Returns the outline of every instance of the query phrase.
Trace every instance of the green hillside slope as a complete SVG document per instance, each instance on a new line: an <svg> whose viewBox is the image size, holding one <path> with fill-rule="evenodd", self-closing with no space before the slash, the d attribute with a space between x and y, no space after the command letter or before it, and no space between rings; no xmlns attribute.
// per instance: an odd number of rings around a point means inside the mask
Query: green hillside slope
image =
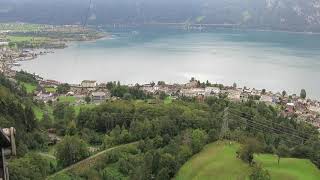
<svg viewBox="0 0 320 180"><path fill-rule="evenodd" d="M236 152L240 146L240 145L236 143L225 142L218 142L210 144L205 147L203 151L196 155L183 165L176 176L176 180L207 179L247 179L251 171L251 167L246 164L236 157ZM320 170L308 160L303 159L287 158L281 158L280 165L277 164L277 157L273 155L265 154L260 155L256 155L255 160L261 163L265 169L267 169L271 175L272 179L279 180L287 179L294 180L315 180L320 179Z"/></svg>

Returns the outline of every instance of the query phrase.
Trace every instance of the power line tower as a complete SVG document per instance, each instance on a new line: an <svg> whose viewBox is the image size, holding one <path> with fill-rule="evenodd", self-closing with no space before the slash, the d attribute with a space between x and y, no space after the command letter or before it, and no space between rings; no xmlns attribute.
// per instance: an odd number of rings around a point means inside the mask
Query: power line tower
<svg viewBox="0 0 320 180"><path fill-rule="evenodd" d="M229 121L228 123L229 119L229 107L227 107L224 109L223 116L223 120L220 133L220 139L222 139L226 137L227 133L229 130Z"/></svg>

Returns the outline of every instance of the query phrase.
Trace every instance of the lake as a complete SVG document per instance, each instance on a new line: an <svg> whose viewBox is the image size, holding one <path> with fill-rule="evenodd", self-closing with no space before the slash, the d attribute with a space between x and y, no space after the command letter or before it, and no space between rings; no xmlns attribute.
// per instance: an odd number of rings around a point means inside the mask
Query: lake
<svg viewBox="0 0 320 180"><path fill-rule="evenodd" d="M107 30L112 34L111 38L99 40L95 42L88 42L72 43L67 49L57 50L52 54L42 56L32 61L23 62L21 68L29 72L36 73L44 77L70 83L78 83L86 79L102 82L113 81L120 81L127 84L155 82L162 80L171 83L186 83L192 76L202 81L209 80L210 82L231 85L235 82L240 86L279 91L285 90L290 93L300 93L301 88L305 88L309 97L320 99L320 35L314 34L305 34L282 32L258 31L248 30L214 29L201 32L197 31L189 32L172 28L136 28L123 30Z"/></svg>

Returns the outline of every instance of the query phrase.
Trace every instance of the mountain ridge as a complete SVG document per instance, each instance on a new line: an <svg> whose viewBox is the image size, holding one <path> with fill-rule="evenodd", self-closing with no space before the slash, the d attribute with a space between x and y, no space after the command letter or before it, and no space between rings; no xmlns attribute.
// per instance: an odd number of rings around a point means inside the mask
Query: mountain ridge
<svg viewBox="0 0 320 180"><path fill-rule="evenodd" d="M53 0L49 2L37 0L6 0L0 3L0 22L18 21L36 23L61 24L81 24L86 17L88 6L90 9L88 23L92 25L109 24L140 24L156 22L184 23L182 22L217 24L238 24L242 27L265 29L283 30L320 32L320 0L310 0L306 2L305 0L227 0L223 1L219 0L164 0L160 1L156 0L138 0L134 1L126 0L92 0L92 4L89 6L89 0L71 0L66 2L61 0Z"/></svg>

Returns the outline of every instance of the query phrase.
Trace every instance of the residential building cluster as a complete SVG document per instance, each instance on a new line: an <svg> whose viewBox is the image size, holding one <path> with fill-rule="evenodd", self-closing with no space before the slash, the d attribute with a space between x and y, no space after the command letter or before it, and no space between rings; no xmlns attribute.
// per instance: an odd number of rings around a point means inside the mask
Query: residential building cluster
<svg viewBox="0 0 320 180"><path fill-rule="evenodd" d="M290 96L286 94L274 93L270 91L246 88L237 88L236 86L206 85L199 83L200 82L195 80L184 84L171 84L159 83L157 84L153 83L141 85L128 85L128 87L136 87L148 94L158 95L161 93L171 96L172 100L181 97L197 98L195 99L202 101L211 96L219 97L223 96L226 97L232 101L239 102L244 102L249 100L253 100L257 102L263 102L268 105L280 108L282 115L289 117L297 116L299 120L307 122L315 126L320 129L320 102L316 100L304 99L294 94ZM70 91L63 95L48 91L47 89L53 88L57 88L61 83L54 80L45 80L37 76L40 87L35 96L35 99L41 100L45 102L52 101L57 101L60 96L72 96L76 98L75 104L81 104L88 103L85 99L89 97L90 99L90 103L99 104L107 100L112 98L110 92L107 88L107 85L103 83L100 84L93 80L85 80L80 83L82 84L70 84Z"/></svg>

